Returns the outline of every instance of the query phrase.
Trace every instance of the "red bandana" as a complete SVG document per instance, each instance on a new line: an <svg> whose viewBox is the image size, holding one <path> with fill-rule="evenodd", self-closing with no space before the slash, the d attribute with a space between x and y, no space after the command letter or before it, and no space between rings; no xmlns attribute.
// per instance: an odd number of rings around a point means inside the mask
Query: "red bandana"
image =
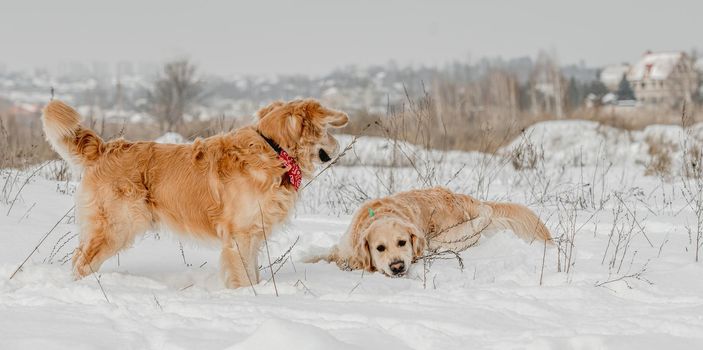
<svg viewBox="0 0 703 350"><path fill-rule="evenodd" d="M278 157L283 163L283 167L288 170L286 174L289 181L297 192L301 184L302 178L302 174L301 170L299 166L295 161L286 151L281 149Z"/></svg>

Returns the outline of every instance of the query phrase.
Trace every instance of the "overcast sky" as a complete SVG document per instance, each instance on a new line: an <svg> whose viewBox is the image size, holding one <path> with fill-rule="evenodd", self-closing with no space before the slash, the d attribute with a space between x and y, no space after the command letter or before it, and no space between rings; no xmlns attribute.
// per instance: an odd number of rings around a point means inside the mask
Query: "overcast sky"
<svg viewBox="0 0 703 350"><path fill-rule="evenodd" d="M619 1L615 0L431 1L404 0L400 1L368 0L344 1L323 0L233 1L119 0L114 1L0 0L0 60L9 68L28 68L39 65L55 66L58 62L99 60L109 62L121 61L162 62L175 57L189 56L206 72L226 74L247 73L322 73L347 64L381 64L394 60L402 64L442 64L455 59L474 61L485 56L517 57L527 55L533 56L541 49L556 53L561 63L576 63L582 60L592 66L634 60L645 50L687 50L703 47L703 0Z"/></svg>

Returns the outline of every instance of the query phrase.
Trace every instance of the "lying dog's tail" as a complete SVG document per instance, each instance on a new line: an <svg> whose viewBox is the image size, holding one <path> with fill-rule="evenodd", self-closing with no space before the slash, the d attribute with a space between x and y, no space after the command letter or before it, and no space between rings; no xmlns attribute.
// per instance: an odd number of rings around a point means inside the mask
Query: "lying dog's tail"
<svg viewBox="0 0 703 350"><path fill-rule="evenodd" d="M483 202L492 208L491 223L488 228L501 229L508 229L512 231L521 238L528 241L540 240L547 241L551 241L551 235L545 224L542 221L531 209L519 204L495 202Z"/></svg>
<svg viewBox="0 0 703 350"><path fill-rule="evenodd" d="M80 116L77 111L63 102L55 100L51 102L44 108L42 118L43 128L47 141L51 144L53 149L65 160L75 167L81 167L89 164L98 159L104 148L104 141L93 131L80 125Z"/></svg>

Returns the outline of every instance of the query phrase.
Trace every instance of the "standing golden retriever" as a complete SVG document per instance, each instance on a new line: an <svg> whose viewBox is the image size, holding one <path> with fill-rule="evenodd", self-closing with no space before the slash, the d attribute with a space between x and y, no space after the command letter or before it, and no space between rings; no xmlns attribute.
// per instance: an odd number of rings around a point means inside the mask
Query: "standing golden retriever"
<svg viewBox="0 0 703 350"><path fill-rule="evenodd" d="M73 267L76 278L80 278L98 270L104 261L131 245L137 235L163 225L181 234L198 238L217 240L221 243L221 268L226 286L233 288L258 282L257 255L267 232L286 218L298 195L297 190L302 177L311 176L316 163L329 161L338 150L337 140L328 133L328 128L340 128L347 124L348 116L342 112L326 108L313 99L275 102L261 109L256 123L231 132L197 140L190 145L159 144L152 142L132 142L121 139L105 142L93 131L81 125L77 111L59 101L50 102L44 109L43 122L46 138L62 157L82 172L82 179L76 198L77 220L80 226L80 243L73 256Z"/></svg>
<svg viewBox="0 0 703 350"><path fill-rule="evenodd" d="M334 247L328 255L311 258L308 262L324 261L335 262L342 269L363 269L370 272L378 270L389 276L401 276L405 274L414 260L422 256L426 248L432 251L447 250L460 251L476 244L481 234L486 234L505 229L511 230L520 237L528 241L537 240L547 241L551 239L550 233L542 221L529 209L519 204L490 202L482 202L467 195L454 193L445 188L437 187L428 189L415 190L399 193L387 197L366 201L355 214L350 226L338 245Z"/></svg>

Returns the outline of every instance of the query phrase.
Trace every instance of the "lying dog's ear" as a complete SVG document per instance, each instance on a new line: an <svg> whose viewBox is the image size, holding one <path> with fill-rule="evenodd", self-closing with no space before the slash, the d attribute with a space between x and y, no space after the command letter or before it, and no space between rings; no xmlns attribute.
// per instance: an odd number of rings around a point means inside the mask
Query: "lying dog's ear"
<svg viewBox="0 0 703 350"><path fill-rule="evenodd" d="M371 258L370 247L365 232L360 238L354 247L354 255L350 257L348 262L349 266L352 270L365 270L371 272L375 271L375 267L372 265Z"/></svg>
<svg viewBox="0 0 703 350"><path fill-rule="evenodd" d="M424 237L420 233L416 232L412 233L411 234L411 243L412 245L414 258L418 258L424 255L424 253L426 245L426 241Z"/></svg>
<svg viewBox="0 0 703 350"><path fill-rule="evenodd" d="M277 100L259 109L255 114L259 120L260 119L262 118L266 115L272 111L272 110L285 104L283 101Z"/></svg>

